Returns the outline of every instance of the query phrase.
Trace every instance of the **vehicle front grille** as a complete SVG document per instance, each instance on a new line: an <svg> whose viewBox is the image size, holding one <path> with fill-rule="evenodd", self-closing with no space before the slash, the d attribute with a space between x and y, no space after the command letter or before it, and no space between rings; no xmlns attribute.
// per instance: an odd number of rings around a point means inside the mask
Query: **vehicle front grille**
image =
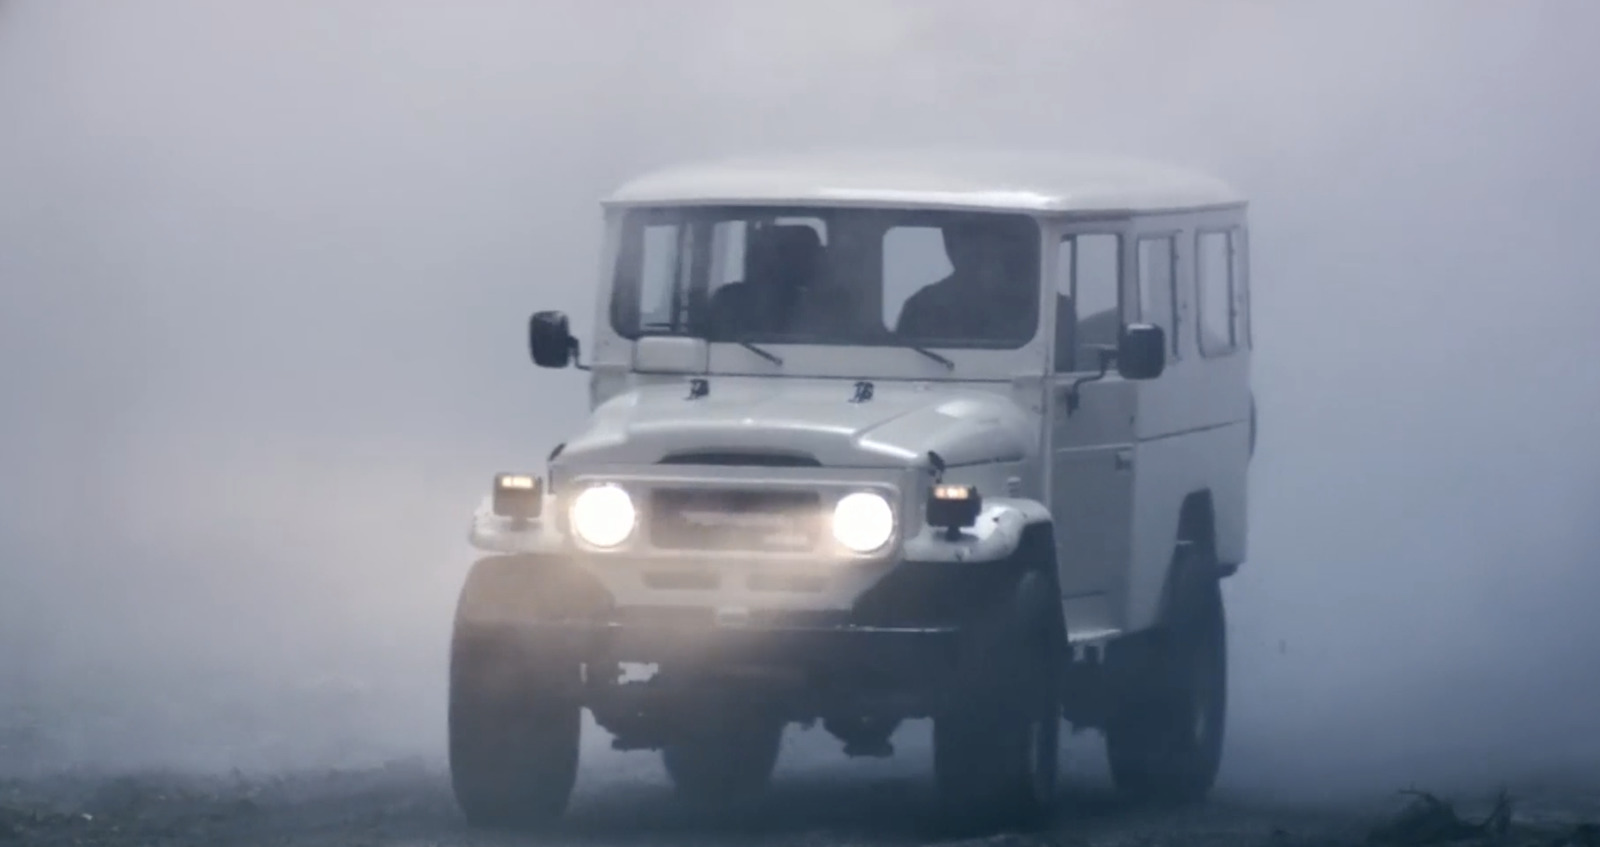
<svg viewBox="0 0 1600 847"><path fill-rule="evenodd" d="M821 462L814 456L800 452L756 451L751 452L727 450L723 451L689 451L670 454L661 459L660 464L685 465L741 466L764 467L821 467Z"/></svg>
<svg viewBox="0 0 1600 847"><path fill-rule="evenodd" d="M782 553L802 553L816 550L821 541L823 528L819 494L813 491L677 488L665 488L652 491L648 512L648 530L651 543L660 549Z"/></svg>

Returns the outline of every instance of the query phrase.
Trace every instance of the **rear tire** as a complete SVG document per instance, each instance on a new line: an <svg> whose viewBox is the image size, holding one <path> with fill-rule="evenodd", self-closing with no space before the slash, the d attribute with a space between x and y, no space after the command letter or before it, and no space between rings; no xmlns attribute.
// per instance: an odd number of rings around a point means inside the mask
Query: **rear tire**
<svg viewBox="0 0 1600 847"><path fill-rule="evenodd" d="M1032 572L1023 577L1015 602L1003 603L975 624L963 645L960 673L950 701L934 719L934 765L945 824L960 832L1037 826L1052 808L1057 788L1061 715L1060 679L1062 640L1058 596L1049 581Z"/></svg>
<svg viewBox="0 0 1600 847"><path fill-rule="evenodd" d="M1113 779L1120 792L1138 801L1180 804L1203 801L1212 789L1220 766L1226 721L1227 669L1226 619L1219 578L1210 551L1197 543L1184 542L1174 556L1174 588L1168 621L1147 636L1142 677L1136 679L1106 728L1107 751Z"/></svg>

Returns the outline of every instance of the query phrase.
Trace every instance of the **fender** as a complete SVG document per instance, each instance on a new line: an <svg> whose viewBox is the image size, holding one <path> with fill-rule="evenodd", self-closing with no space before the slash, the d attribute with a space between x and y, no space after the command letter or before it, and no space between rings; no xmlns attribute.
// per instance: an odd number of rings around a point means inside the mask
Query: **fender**
<svg viewBox="0 0 1600 847"><path fill-rule="evenodd" d="M1035 500L1019 498L992 498L986 500L974 526L965 530L957 540L947 539L943 530L926 526L903 543L902 558L907 561L964 563L995 562L1009 559L1021 545L1026 530L1032 526L1051 525L1053 520L1048 508Z"/></svg>
<svg viewBox="0 0 1600 847"><path fill-rule="evenodd" d="M540 518L519 522L493 513L491 496L485 496L474 512L467 542L473 547L486 552L504 554L558 554L564 552L566 539L551 520ZM556 505L554 496L545 494L541 515L552 515Z"/></svg>
<svg viewBox="0 0 1600 847"><path fill-rule="evenodd" d="M902 547L902 561L857 600L854 610L857 622L869 625L919 627L971 625L977 616L1005 609L1003 617L1034 620L1045 610L1052 625L1062 622L1050 514L1041 504L1023 499L997 498L985 502L976 525L955 541L946 538L943 530L926 528ZM1051 586L1041 592L1041 584Z"/></svg>
<svg viewBox="0 0 1600 847"><path fill-rule="evenodd" d="M579 569L565 566L563 560L535 555L491 555L477 560L469 570L458 597L455 619L455 627L500 628L516 630L543 623L583 619L610 606L610 599L602 585L589 574Z"/></svg>

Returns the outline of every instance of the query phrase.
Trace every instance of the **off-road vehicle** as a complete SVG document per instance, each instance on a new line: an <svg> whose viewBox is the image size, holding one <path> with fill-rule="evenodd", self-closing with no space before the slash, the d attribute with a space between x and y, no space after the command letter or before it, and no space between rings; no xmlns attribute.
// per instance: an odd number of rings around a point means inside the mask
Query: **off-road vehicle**
<svg viewBox="0 0 1600 847"><path fill-rule="evenodd" d="M1159 164L1036 154L907 152L742 160L664 170L632 181L604 201L604 254L590 343L581 348L561 312L534 313L527 341L538 366L588 371L592 415L538 467L500 474L472 520L471 544L489 554L474 564L459 598L450 665L449 744L455 796L472 824L533 825L563 814L578 770L582 708L625 750L659 750L678 792L689 800L727 802L761 789L773 770L786 724L820 722L851 757L891 755L891 735L904 720L931 718L939 807L966 819L1013 827L1037 818L1053 802L1062 722L1103 732L1116 786L1135 796L1181 801L1203 798L1218 771L1224 728L1227 657L1221 582L1246 559L1246 475L1255 440L1245 200L1218 179Z"/></svg>

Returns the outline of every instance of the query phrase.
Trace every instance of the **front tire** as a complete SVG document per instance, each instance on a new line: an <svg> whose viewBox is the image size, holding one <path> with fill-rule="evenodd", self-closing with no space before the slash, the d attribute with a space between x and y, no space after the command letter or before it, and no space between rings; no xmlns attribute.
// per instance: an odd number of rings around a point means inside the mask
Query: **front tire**
<svg viewBox="0 0 1600 847"><path fill-rule="evenodd" d="M1167 622L1146 637L1142 678L1135 679L1126 698L1106 728L1107 751L1113 779L1120 792L1134 800L1178 804L1200 802L1211 792L1220 766L1226 721L1227 659L1226 620L1218 575L1209 550L1196 543L1183 542L1175 555L1173 606Z"/></svg>
<svg viewBox="0 0 1600 847"><path fill-rule="evenodd" d="M576 657L513 626L496 625L485 620L485 611L528 595L525 573L513 562L488 560L476 567L463 591L452 640L449 676L448 737L452 787L459 807L472 827L530 829L547 824L564 814L577 776L581 727L581 667Z"/></svg>
<svg viewBox="0 0 1600 847"><path fill-rule="evenodd" d="M1060 679L1062 640L1057 593L1050 589L1053 583L1033 572L1024 576L1017 592L1018 603L1004 603L979 620L967 637L962 653L960 673L949 703L934 719L934 759L936 780L947 825L964 832L997 828L1030 828L1041 822L1052 806L1057 789L1061 711Z"/></svg>

